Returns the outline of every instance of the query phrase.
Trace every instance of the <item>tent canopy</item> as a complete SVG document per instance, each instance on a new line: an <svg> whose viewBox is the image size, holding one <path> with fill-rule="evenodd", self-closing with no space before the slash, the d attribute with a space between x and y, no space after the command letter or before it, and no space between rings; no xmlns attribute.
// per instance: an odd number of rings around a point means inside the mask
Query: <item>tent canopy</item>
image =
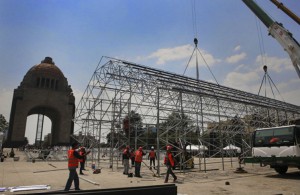
<svg viewBox="0 0 300 195"><path fill-rule="evenodd" d="M185 149L190 150L191 148L192 151L196 151L200 150L201 151L208 150L208 148L206 146L202 145L189 145L185 147L187 148Z"/></svg>
<svg viewBox="0 0 300 195"><path fill-rule="evenodd" d="M223 150L225 150L229 151L230 150L235 151L239 153L241 152L241 148L238 147L232 144L229 144L229 145L223 148Z"/></svg>

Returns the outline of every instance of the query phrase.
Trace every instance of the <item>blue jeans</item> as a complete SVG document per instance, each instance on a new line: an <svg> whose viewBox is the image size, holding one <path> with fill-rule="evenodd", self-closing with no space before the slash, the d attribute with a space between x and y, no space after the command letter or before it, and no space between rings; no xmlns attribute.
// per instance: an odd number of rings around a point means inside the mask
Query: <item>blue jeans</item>
<svg viewBox="0 0 300 195"><path fill-rule="evenodd" d="M72 168L70 169L69 167L69 177L68 179L64 190L67 191L69 191L73 181L74 181L75 189L75 190L79 190L79 179L76 169Z"/></svg>

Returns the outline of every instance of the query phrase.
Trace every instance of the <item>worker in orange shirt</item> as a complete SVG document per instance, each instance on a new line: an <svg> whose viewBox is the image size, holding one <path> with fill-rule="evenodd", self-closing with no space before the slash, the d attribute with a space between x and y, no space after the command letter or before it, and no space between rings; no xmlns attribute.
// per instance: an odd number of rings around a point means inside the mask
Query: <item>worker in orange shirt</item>
<svg viewBox="0 0 300 195"><path fill-rule="evenodd" d="M135 177L143 177L140 174L141 164L143 156L147 154L143 152L142 147L138 147L140 148L135 152Z"/></svg>
<svg viewBox="0 0 300 195"><path fill-rule="evenodd" d="M155 166L155 160L157 159L156 152L154 150L154 146L152 146L148 156L148 160L150 160L150 170L152 170L152 163L154 168L155 169L156 169Z"/></svg>
<svg viewBox="0 0 300 195"><path fill-rule="evenodd" d="M165 181L163 182L168 183L169 174L171 174L174 179L173 182L176 182L177 178L175 174L173 173L172 168L175 168L175 163L174 158L171 152L172 147L171 146L167 146L167 150L166 155L164 159L164 163L167 167L167 171L165 179Z"/></svg>
<svg viewBox="0 0 300 195"><path fill-rule="evenodd" d="M77 144L79 143L74 143L73 142L72 147L69 151L68 149L68 161L69 177L66 184L64 191L69 191L73 181L74 181L75 189L76 190L80 190L79 185L79 178L77 173L76 170L78 167L78 162L79 159L83 159L84 157L80 155L78 151L77 150L79 145Z"/></svg>

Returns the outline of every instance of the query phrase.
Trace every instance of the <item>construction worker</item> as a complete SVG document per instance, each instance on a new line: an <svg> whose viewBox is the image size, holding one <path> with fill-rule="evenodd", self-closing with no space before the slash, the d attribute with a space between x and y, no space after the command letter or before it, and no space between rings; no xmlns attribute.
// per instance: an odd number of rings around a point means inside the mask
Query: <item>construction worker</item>
<svg viewBox="0 0 300 195"><path fill-rule="evenodd" d="M140 148L135 152L135 177L143 177L140 174L141 164L143 156L144 155L145 155L147 154L143 152L142 147L138 147Z"/></svg>
<svg viewBox="0 0 300 195"><path fill-rule="evenodd" d="M80 163L80 175L84 175L85 174L81 171L85 170L85 166L86 156L86 152L85 147L81 147L79 151L80 156L84 157L82 159L78 159L78 160Z"/></svg>
<svg viewBox="0 0 300 195"><path fill-rule="evenodd" d="M150 170L152 170L152 162L153 164L154 169L156 169L155 166L155 160L157 159L156 152L154 150L154 146L152 146L151 148L151 152L150 150L148 157L148 161L150 158Z"/></svg>
<svg viewBox="0 0 300 195"><path fill-rule="evenodd" d="M78 151L77 150L79 145L77 144L79 143L74 143L73 142L72 147L69 151L68 149L68 161L69 177L66 184L64 191L69 191L73 181L74 181L75 189L76 190L80 190L79 185L79 179L78 175L76 171L76 169L78 166L78 159L83 159L84 157L80 155Z"/></svg>
<svg viewBox="0 0 300 195"><path fill-rule="evenodd" d="M130 156L132 167L134 166L135 159L135 155L134 148L132 148L130 152Z"/></svg>
<svg viewBox="0 0 300 195"><path fill-rule="evenodd" d="M129 152L130 148L131 147L127 146L126 147L123 151L122 159L122 163L124 167L123 175L124 173L124 175L128 175L129 167L129 166L130 150Z"/></svg>
<svg viewBox="0 0 300 195"><path fill-rule="evenodd" d="M172 147L168 145L167 148L167 150L166 155L164 159L164 163L167 167L167 171L164 183L168 183L169 174L171 174L174 179L173 181L174 183L177 179L176 175L173 173L172 168L175 168L175 165L174 158L171 151Z"/></svg>

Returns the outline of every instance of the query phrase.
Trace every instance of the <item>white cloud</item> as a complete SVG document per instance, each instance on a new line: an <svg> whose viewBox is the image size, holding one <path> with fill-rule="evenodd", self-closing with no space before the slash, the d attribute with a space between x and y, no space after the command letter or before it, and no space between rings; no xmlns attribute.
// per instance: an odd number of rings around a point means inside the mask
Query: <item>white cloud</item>
<svg viewBox="0 0 300 195"><path fill-rule="evenodd" d="M256 82L260 79L258 74L255 72L240 73L238 72L230 72L226 77L224 81L224 85L229 87L253 93L255 93L259 92L258 91L257 84L259 82ZM255 88L257 91L257 92L255 92Z"/></svg>
<svg viewBox="0 0 300 195"><path fill-rule="evenodd" d="M148 56L147 59L157 59L156 64L160 65L172 61L182 60L186 59L187 62L193 53L194 48L192 45L188 44L171 48L165 48L159 49ZM212 65L222 60L217 59L211 54L202 49L198 49L201 53L202 57L198 55L199 62L199 66L201 66L205 65L205 60L207 64ZM195 62L195 59L190 60ZM193 57L194 59L195 57L195 52ZM191 66L195 66L195 63L194 65L192 64Z"/></svg>
<svg viewBox="0 0 300 195"><path fill-rule="evenodd" d="M292 104L299 105L300 107L300 103L299 99L300 95L300 91L299 84L300 86L300 81L297 77L296 79L292 79L286 82L283 82L276 85L278 89L285 101Z"/></svg>
<svg viewBox="0 0 300 195"><path fill-rule="evenodd" d="M148 56L148 58L157 58L157 64L164 64L168 61L182 60L183 59L190 57L192 53L194 48L190 45L189 44L187 45L179 46L172 48L165 48L159 49Z"/></svg>
<svg viewBox="0 0 300 195"><path fill-rule="evenodd" d="M257 56L256 61L256 62L261 64L262 60L265 62L267 63L263 65L267 65L269 70L270 70L274 71L278 73L284 70L293 70L294 68L290 59L289 58L285 58L271 57L266 56L262 59L262 56Z"/></svg>
<svg viewBox="0 0 300 195"><path fill-rule="evenodd" d="M300 96L300 90L290 90L290 91L283 93L282 96L283 96L285 101L292 104L300 106L299 98Z"/></svg>
<svg viewBox="0 0 300 195"><path fill-rule="evenodd" d="M13 96L13 90L1 89L0 98L1 102L0 100L0 114L2 114L5 118L7 121L8 123L9 121L10 113L12 100Z"/></svg>
<svg viewBox="0 0 300 195"><path fill-rule="evenodd" d="M234 70L235 71L243 70L243 69L247 68L245 64L241 64L237 66Z"/></svg>
<svg viewBox="0 0 300 195"><path fill-rule="evenodd" d="M247 56L245 52L242 53L238 54L237 54L226 58L226 62L229 63L236 63L244 59L245 59L246 55Z"/></svg>
<svg viewBox="0 0 300 195"><path fill-rule="evenodd" d="M265 95L270 98L275 99L296 105L300 105L299 96L300 98L300 90L299 86L300 82L298 78L296 79L291 79L287 81L284 81L280 83L275 83L277 90L274 86L265 88L263 85L260 92L260 95ZM262 78L258 75L257 70L253 70L255 71L245 73L235 72L230 72L226 77L223 84L224 85L228 87L237 89L255 94L258 94Z"/></svg>
<svg viewBox="0 0 300 195"><path fill-rule="evenodd" d="M241 48L241 46L239 45L235 47L234 50L235 51L239 51Z"/></svg>
<svg viewBox="0 0 300 195"><path fill-rule="evenodd" d="M84 93L85 92L78 89L74 88L76 89L73 89L73 93L75 97L75 106L77 106L82 97Z"/></svg>

